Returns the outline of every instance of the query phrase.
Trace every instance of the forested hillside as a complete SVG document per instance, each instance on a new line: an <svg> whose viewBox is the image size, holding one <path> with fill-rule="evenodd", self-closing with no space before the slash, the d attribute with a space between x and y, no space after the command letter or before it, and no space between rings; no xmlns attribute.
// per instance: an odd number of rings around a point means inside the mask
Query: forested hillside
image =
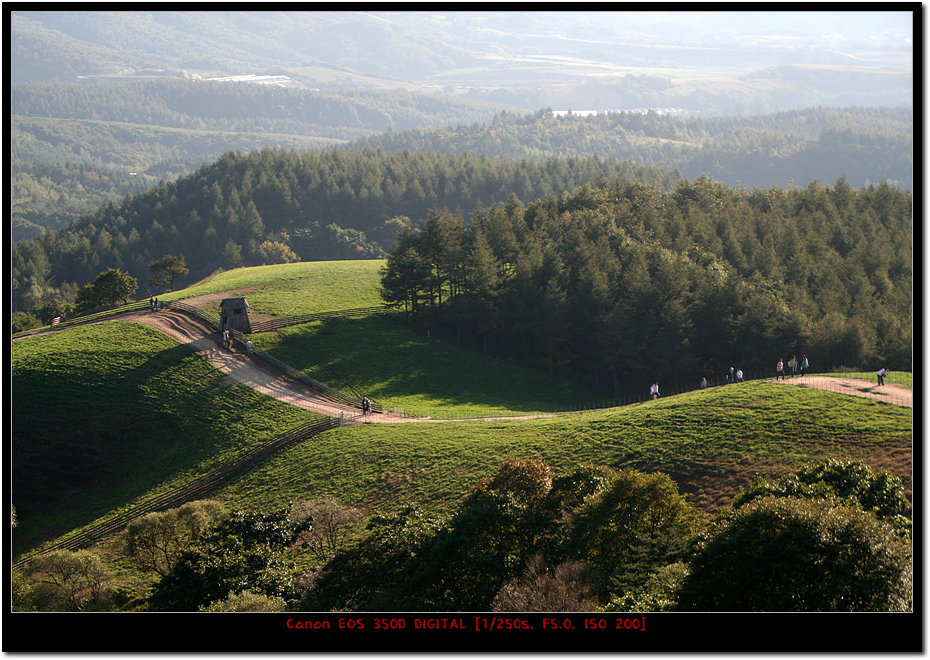
<svg viewBox="0 0 930 660"><path fill-rule="evenodd" d="M15 116L92 120L229 132L262 132L348 139L392 127L396 130L406 130L417 126L489 120L496 106L474 101L465 101L440 95L416 94L401 90L358 90L337 92L257 85L171 79L122 83L118 85L62 83L16 83L11 90L11 113ZM341 132L332 133L337 126Z"/></svg>
<svg viewBox="0 0 930 660"><path fill-rule="evenodd" d="M501 107L442 95L393 90L324 91L166 78L117 84L41 83L13 84L11 92L12 225L14 241L36 236L43 227L55 229L85 213L91 213L107 202L120 202L125 195L183 176L231 151L247 152L267 147L302 151L320 149L384 130L489 122ZM61 168L67 165L80 166L80 177ZM87 181L89 169L98 178ZM132 174L131 186L122 183Z"/></svg>
<svg viewBox="0 0 930 660"><path fill-rule="evenodd" d="M167 254L184 254L193 281L217 269L297 260L371 258L390 248L401 227L425 217L431 208L471 213L477 206L490 207L513 196L528 202L550 193L571 190L584 183L611 180L653 182L665 191L678 183L680 175L614 159L555 158L542 161L518 161L480 156L405 152L390 154L372 150L299 153L267 149L244 154L231 152L190 175L124 199L120 204L111 202L56 232L46 232L36 239L17 243L13 249L13 310L31 309L63 295L62 286L83 286L107 268L120 268L139 280L144 294L149 264Z"/></svg>
<svg viewBox="0 0 930 660"><path fill-rule="evenodd" d="M904 188L911 187L912 30L907 12L876 12L837 22L830 13L736 12L420 12L370 11L119 11L18 11L11 13L11 158L16 172L11 219L14 240L35 237L43 227L57 228L109 201L119 203L127 190L117 182L124 174L136 173L131 192L183 176L233 150L277 149L312 150L372 137L350 148L379 146L387 151L428 149L532 160L557 155L616 157L678 170L691 180L704 173L733 186L805 185L815 178L831 183L843 174L853 187L888 180ZM674 116L573 119L557 123L539 108L637 112L672 107L683 111ZM269 85L207 80L246 73L275 73L285 81ZM108 182L88 185L58 168L68 163L88 167ZM52 165L54 170L33 175L31 168Z"/></svg>
<svg viewBox="0 0 930 660"><path fill-rule="evenodd" d="M806 354L823 369L844 365L911 369L912 195L885 184L857 190L841 179L830 187L814 182L803 188L735 190L704 176L665 193L642 183L584 185L572 194L552 194L523 208L515 199L486 213L476 212L469 223L451 213L433 213L414 229L404 229L387 261L383 279L385 300L406 310L411 318L460 342L510 355L529 365L585 378L588 384L618 393L641 390L654 380L677 386L706 377L720 383L729 367L772 372L776 361Z"/></svg>
<svg viewBox="0 0 930 660"><path fill-rule="evenodd" d="M403 132L389 132L360 139L358 145L381 148L389 152L403 149L446 152L468 152L513 158L543 158L559 155L595 155L633 160L680 171L691 181L704 174L728 184L748 188L806 184L815 179L830 183L843 175L850 185L857 187L887 180L908 190L913 186L913 112L911 108L817 108L745 117L686 118L668 114L615 112L589 116L555 116L550 108L526 115L499 113L490 124L439 130L421 128Z"/></svg>

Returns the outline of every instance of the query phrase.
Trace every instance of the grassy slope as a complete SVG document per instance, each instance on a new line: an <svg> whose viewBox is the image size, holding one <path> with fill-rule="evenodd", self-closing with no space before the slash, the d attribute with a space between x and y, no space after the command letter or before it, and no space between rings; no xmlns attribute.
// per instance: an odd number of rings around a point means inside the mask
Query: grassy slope
<svg viewBox="0 0 930 660"><path fill-rule="evenodd" d="M385 264L383 260L356 260L350 261L308 262L236 269L223 272L211 279L178 291L161 295L159 299L178 300L208 294L241 289L256 289L245 294L253 312L273 316L287 317L329 311L376 306L384 304L379 295L380 285L379 269Z"/></svg>
<svg viewBox="0 0 930 660"><path fill-rule="evenodd" d="M61 332L16 340L12 344L12 493L20 524L14 537L14 554L88 523L150 491L165 488L170 482L202 474L282 431L313 418L313 414L276 401L242 386L232 386L190 348L182 346L155 330L136 323L112 322L72 328Z"/></svg>
<svg viewBox="0 0 930 660"><path fill-rule="evenodd" d="M529 371L473 351L466 350L413 332L395 320L376 317L346 320L337 325L304 324L253 337L256 346L314 378L355 396L367 395L389 408L405 409L410 415L455 418L573 409L595 405L600 395L586 388L536 371ZM253 312L274 316L296 316L310 313L381 305L379 272L384 262L379 260L309 262L238 269L222 273L210 280L161 297L166 300L187 298L219 292L250 289L245 295Z"/></svg>
<svg viewBox="0 0 930 660"><path fill-rule="evenodd" d="M911 436L911 410L860 398L819 391L756 382L705 390L611 410L524 421L456 422L393 425L371 424L334 430L278 455L223 489L222 496L237 506L282 504L293 498L312 498L328 493L350 504L391 507L408 500L439 512L448 512L475 482L492 473L510 457L539 457L561 473L582 463L667 470L680 478L688 475L730 483L729 498L756 473L772 475L795 469L806 461L829 457L863 458L882 448L909 444ZM700 500L716 496L692 488L693 500L711 510L728 504L728 500Z"/></svg>
<svg viewBox="0 0 930 660"><path fill-rule="evenodd" d="M590 406L600 394L566 380L528 369L412 331L402 323L388 316L344 320L337 324L311 323L284 328L280 332L254 336L256 345L279 359L316 379L357 395L367 395L387 409L397 409L413 416L430 416L444 419L524 414L536 411L551 412Z"/></svg>

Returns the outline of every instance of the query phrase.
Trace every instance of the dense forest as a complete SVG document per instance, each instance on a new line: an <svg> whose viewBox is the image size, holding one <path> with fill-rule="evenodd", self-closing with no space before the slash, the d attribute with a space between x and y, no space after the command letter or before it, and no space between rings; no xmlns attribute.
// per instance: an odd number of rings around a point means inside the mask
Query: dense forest
<svg viewBox="0 0 930 660"><path fill-rule="evenodd" d="M705 174L732 186L755 187L784 186L792 181L802 185L816 179L829 183L842 176L855 187L887 180L903 188L913 187L913 109L853 108L813 108L746 117L687 118L660 112L615 112L589 116L570 115L557 118L550 108L521 116L500 112L490 124L439 130L422 128L403 132L389 132L360 139L357 144L392 152L398 150L481 153L512 158L542 158L559 155L616 157L678 170L690 180Z"/></svg>
<svg viewBox="0 0 930 660"><path fill-rule="evenodd" d="M320 150L342 144L342 149L482 154L494 158L541 160L557 156L617 158L680 172L691 180L704 173L729 185L747 188L834 181L842 175L854 187L885 181L909 190L913 180L913 111L909 108L814 108L754 116L704 118L658 112L557 116L548 108L524 114L455 97L396 90L318 91L176 79L103 85L60 83L13 84L11 154L13 175L11 217L14 241L34 237L44 228L56 228L111 201L118 204L125 195L183 176L231 151L266 149ZM78 178L65 165L83 166ZM129 187L124 181L131 172L135 178Z"/></svg>
<svg viewBox="0 0 930 660"><path fill-rule="evenodd" d="M735 190L704 176L665 192L639 182L584 185L572 193L553 193L524 207L516 197L485 212L479 209L467 221L459 214L433 212L418 226L402 230L383 270L384 300L406 310L414 321L459 341L511 356L533 366L580 377L615 394L641 390L646 382L660 381L677 387L706 378L720 383L729 367L772 371L777 360L808 354L820 367L885 365L902 371L911 369L912 261L912 194L884 184L856 190L841 179L830 187L814 182L804 188Z"/></svg>
<svg viewBox="0 0 930 660"><path fill-rule="evenodd" d="M436 207L469 213L478 206L491 207L512 195L527 201L589 183L611 180L655 182L664 190L676 185L681 175L614 159L553 158L542 161L517 161L480 156L403 152L391 154L373 150L300 153L267 149L243 155L235 151L187 176L106 205L59 229L13 245L13 311L36 308L85 284L106 268L120 268L144 283L149 263L167 254L185 254L192 282L216 269L293 260L373 258L390 248L404 223L411 224Z"/></svg>
<svg viewBox="0 0 930 660"><path fill-rule="evenodd" d="M11 90L11 113L15 116L68 118L230 132L259 132L350 139L392 127L397 131L423 126L489 120L496 106L476 101L453 100L443 95L416 93L400 90L356 90L339 92L244 84L166 78L117 84L39 83L14 83Z"/></svg>
<svg viewBox="0 0 930 660"><path fill-rule="evenodd" d="M408 128L489 122L501 107L435 94L414 93L403 90L359 90L338 92L165 78L116 84L42 83L13 84L11 130L12 192L11 221L14 241L34 237L44 228L54 229L109 202L120 202L124 196L185 175L231 151L248 152L266 148L316 151L390 128L404 130ZM132 172L131 186L124 183Z"/></svg>

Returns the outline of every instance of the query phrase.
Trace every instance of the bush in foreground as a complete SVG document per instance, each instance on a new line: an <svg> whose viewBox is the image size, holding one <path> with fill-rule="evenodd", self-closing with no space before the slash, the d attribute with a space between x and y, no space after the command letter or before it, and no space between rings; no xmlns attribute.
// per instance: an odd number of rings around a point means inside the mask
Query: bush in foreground
<svg viewBox="0 0 930 660"><path fill-rule="evenodd" d="M803 499L766 497L751 502L719 519L712 530L699 545L678 595L678 609L688 611L907 611L912 608L912 570L910 545L900 539L892 525L861 509L846 506L833 499Z"/></svg>

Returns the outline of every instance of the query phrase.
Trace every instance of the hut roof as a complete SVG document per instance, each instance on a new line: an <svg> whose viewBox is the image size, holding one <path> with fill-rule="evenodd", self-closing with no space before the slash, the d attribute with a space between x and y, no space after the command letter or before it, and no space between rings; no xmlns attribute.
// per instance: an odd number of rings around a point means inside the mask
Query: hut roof
<svg viewBox="0 0 930 660"><path fill-rule="evenodd" d="M221 304L221 308L228 309L248 308L249 306L245 298L228 298L222 300Z"/></svg>

